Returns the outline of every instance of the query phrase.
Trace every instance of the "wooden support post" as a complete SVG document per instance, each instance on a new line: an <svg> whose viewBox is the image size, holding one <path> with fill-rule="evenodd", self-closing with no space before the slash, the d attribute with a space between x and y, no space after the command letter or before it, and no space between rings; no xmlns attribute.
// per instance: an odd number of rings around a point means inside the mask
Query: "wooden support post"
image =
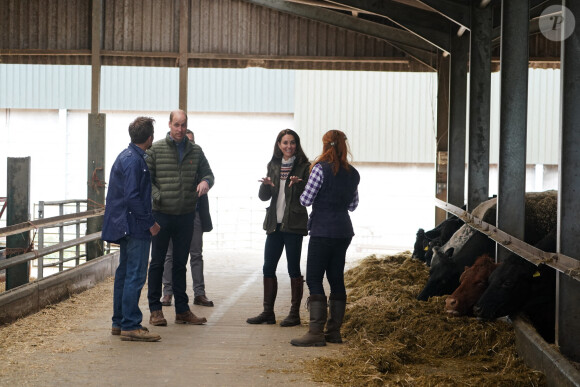
<svg viewBox="0 0 580 387"><path fill-rule="evenodd" d="M180 7L179 34L179 108L187 113L188 85L188 59L189 39L188 35L189 31L189 9L187 0L180 0L179 7Z"/></svg>
<svg viewBox="0 0 580 387"><path fill-rule="evenodd" d="M102 28L103 8L102 0L93 0L92 27L92 72L91 95L91 112L88 117L88 157L87 174L88 178L87 189L88 209L92 209L104 207L105 201L105 155L106 133L106 114L99 114L100 106L100 91ZM87 261L103 255L103 241L94 241L86 244ZM101 231L103 219L102 217L87 219L87 235Z"/></svg>
<svg viewBox="0 0 580 387"><path fill-rule="evenodd" d="M87 195L88 201L87 205L88 209L95 209L104 208L106 183L105 178L106 174L105 170L106 114L89 114L88 121L88 169L87 174L88 178ZM103 255L103 241L94 241L87 244L87 261ZM92 234L102 230L103 216L87 219L87 226L86 235Z"/></svg>

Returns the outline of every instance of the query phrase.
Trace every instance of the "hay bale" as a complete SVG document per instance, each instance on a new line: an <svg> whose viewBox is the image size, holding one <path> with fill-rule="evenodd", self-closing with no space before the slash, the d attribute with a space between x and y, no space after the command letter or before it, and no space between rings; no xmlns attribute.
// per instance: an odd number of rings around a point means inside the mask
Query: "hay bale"
<svg viewBox="0 0 580 387"><path fill-rule="evenodd" d="M537 386L546 384L544 375L526 367L518 357L515 346L515 335L512 325L505 321L481 322L474 318L457 318L447 315L444 310L444 297L435 297L426 302L421 302L414 299L427 281L428 273L425 264L412 258L409 251L395 255L382 257L370 256L344 274L349 295L346 316L342 331L346 342L340 358L320 358L306 365L316 381L326 382L338 385L376 386L383 385L427 386L440 385L527 385Z"/></svg>

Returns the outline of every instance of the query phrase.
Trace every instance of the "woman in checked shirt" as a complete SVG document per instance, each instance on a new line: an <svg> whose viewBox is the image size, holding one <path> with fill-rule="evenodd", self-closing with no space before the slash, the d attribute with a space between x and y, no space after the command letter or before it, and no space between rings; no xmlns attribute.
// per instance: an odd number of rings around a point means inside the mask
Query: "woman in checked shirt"
<svg viewBox="0 0 580 387"><path fill-rule="evenodd" d="M354 234L353 228L348 212L355 210L358 205L358 186L360 179L359 172L346 160L350 154L345 134L338 130L330 130L322 137L323 147L322 153L312 164L310 177L300 198L301 205L312 206L308 227L310 237L307 256L306 281L310 294L308 302L310 313L309 331L303 337L291 340L291 344L297 346L324 346L327 342L342 343L340 332L346 305L346 291L344 283L344 271L346 251ZM329 305L323 287L323 280L325 273L330 286ZM327 314L327 306L331 312Z"/></svg>

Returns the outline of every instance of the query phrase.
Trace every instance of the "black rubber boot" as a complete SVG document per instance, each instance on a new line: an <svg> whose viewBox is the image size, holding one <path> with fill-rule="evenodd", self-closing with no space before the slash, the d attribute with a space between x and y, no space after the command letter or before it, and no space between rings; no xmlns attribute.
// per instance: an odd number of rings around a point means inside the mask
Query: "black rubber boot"
<svg viewBox="0 0 580 387"><path fill-rule="evenodd" d="M337 343L342 343L342 337L341 339L340 329L342 325L345 313L346 303L346 295L336 295L331 293L329 297L329 318L326 325L325 338L326 342Z"/></svg>
<svg viewBox="0 0 580 387"><path fill-rule="evenodd" d="M286 327L300 325L300 313L299 315L300 306L303 295L303 287L304 281L303 276L295 278L291 278L291 292L292 296L290 314L279 324L283 327Z"/></svg>
<svg viewBox="0 0 580 387"><path fill-rule="evenodd" d="M263 308L264 308L262 313L255 317L249 318L247 319L247 323L252 324L275 324L276 322L274 310L275 298L276 300L278 286L276 277L272 278L263 277L263 281L264 293Z"/></svg>
<svg viewBox="0 0 580 387"><path fill-rule="evenodd" d="M309 307L310 315L309 331L305 335L300 338L294 339L291 340L291 344L295 346L307 347L314 346L326 346L326 341L324 335L324 328L327 317L327 301L325 295L311 295L309 298L307 303Z"/></svg>

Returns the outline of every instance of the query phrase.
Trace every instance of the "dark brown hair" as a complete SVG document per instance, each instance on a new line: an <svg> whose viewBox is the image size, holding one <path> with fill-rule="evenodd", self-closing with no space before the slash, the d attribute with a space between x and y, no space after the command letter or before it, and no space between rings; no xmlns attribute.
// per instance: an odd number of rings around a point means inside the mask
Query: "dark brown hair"
<svg viewBox="0 0 580 387"><path fill-rule="evenodd" d="M300 164L304 162L308 162L308 158L305 154L301 146L300 139L297 133L290 129L285 129L278 133L274 146L273 155L271 161L276 160L281 160L283 156L282 152L279 147L280 142L285 135L289 135L293 136L296 143L296 147L295 156L296 156L295 163Z"/></svg>
<svg viewBox="0 0 580 387"><path fill-rule="evenodd" d="M156 121L152 118L148 117L138 117L129 125L129 129L128 129L132 144L142 144L146 142L149 137L153 135L154 131L154 127L153 123Z"/></svg>

